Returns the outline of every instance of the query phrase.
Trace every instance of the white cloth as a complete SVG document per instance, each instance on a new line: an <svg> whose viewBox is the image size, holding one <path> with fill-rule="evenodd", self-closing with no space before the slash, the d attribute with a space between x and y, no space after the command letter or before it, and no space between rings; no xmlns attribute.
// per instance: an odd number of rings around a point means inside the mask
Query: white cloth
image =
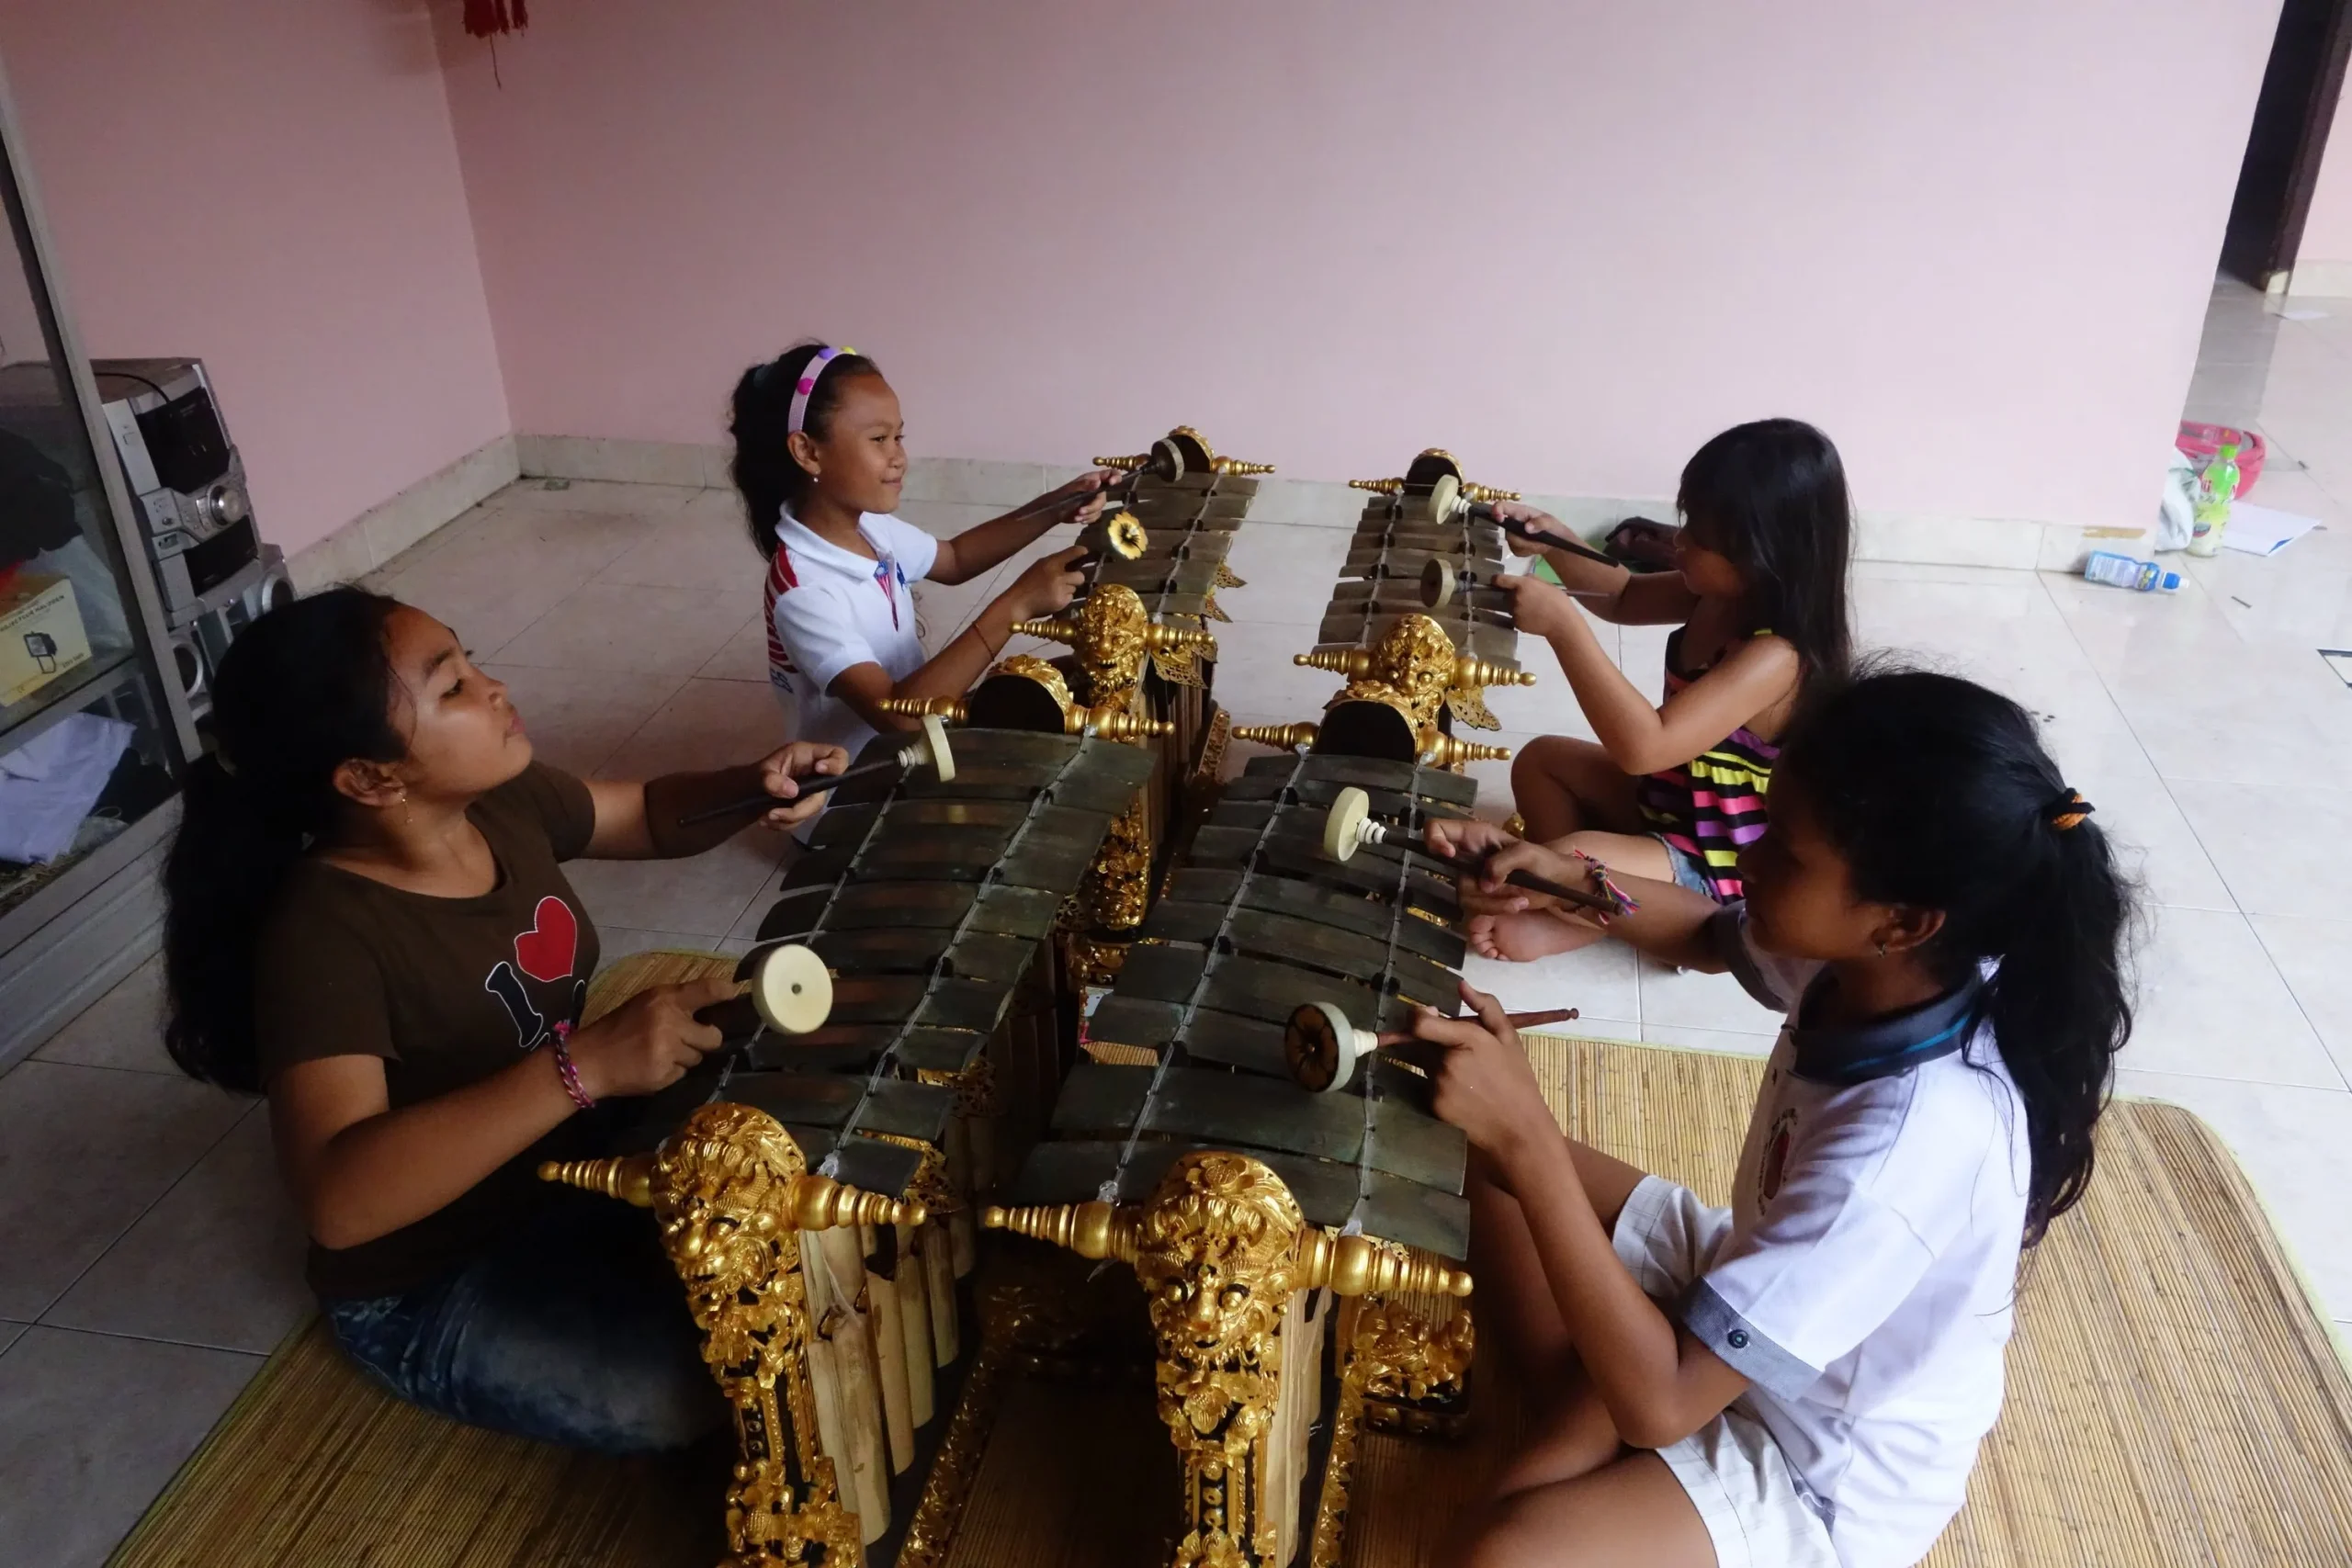
<svg viewBox="0 0 2352 1568"><path fill-rule="evenodd" d="M0 758L0 860L43 864L66 852L136 733L131 725L117 718L84 712L65 717L25 745Z"/></svg>
<svg viewBox="0 0 2352 1568"><path fill-rule="evenodd" d="M861 663L878 663L895 683L924 664L910 585L929 573L939 545L931 535L889 514L863 514L858 531L877 558L871 559L820 537L787 513L779 519L778 546L765 582L771 682L797 706L797 737L807 741L842 745L854 757L877 733L828 689L842 672Z"/></svg>
<svg viewBox="0 0 2352 1568"><path fill-rule="evenodd" d="M1918 1561L1959 1508L1981 1440L1999 1412L2030 1163L2025 1112L1981 1014L1981 989L1973 985L1897 1018L1849 1029L1807 1024L1805 997L1820 968L1764 954L1748 938L1742 904L1716 915L1716 934L1737 975L1760 1001L1792 1009L1772 1052L1744 1145L1725 1227L1686 1291L1669 1292L1685 1327L1752 1382L1740 1404L1776 1442L1799 1486L1823 1515L1844 1568L1898 1568ZM1637 1199L1656 1206L1668 1201L1646 1183Z"/></svg>
<svg viewBox="0 0 2352 1568"><path fill-rule="evenodd" d="M1752 1392L1678 1443L1657 1450L1702 1517L1720 1568L1840 1568L1827 1524L1793 1473L1778 1443L1756 1417ZM1690 1190L1652 1175L1636 1188L1621 1213L1611 1239L1619 1257L1647 1293L1661 1300L1677 1301L1706 1272L1732 1229L1731 1213L1702 1204Z"/></svg>

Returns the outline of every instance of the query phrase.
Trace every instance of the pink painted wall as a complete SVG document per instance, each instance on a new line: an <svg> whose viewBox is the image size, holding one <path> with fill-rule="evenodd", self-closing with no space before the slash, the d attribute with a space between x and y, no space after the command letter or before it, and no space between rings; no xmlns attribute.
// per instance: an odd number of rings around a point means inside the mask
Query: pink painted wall
<svg viewBox="0 0 2352 1568"><path fill-rule="evenodd" d="M2298 253L2298 262L2321 260L2352 268L2352 85L2348 85L2339 100Z"/></svg>
<svg viewBox="0 0 2352 1568"><path fill-rule="evenodd" d="M2181 401L2278 0L1983 0L1962 6L1818 0L1797 8L1711 0L1659 7L1587 0L1193 0L1186 5L945 0L549 0L497 56L444 26L451 102L514 423L524 432L701 442L720 438L725 392L744 363L810 333L877 355L908 403L912 445L926 454L1075 461L1188 421L1233 450L1314 479L1385 472L1423 444L1451 446L1478 475L1537 491L1656 495L1702 439L1732 421L1784 411L1820 421L1844 446L1863 503L1882 509L2140 525Z"/></svg>
<svg viewBox="0 0 2352 1568"><path fill-rule="evenodd" d="M7 0L0 6L0 46L77 321L95 355L198 355L206 359L247 463L263 534L292 552L510 428L429 13L420 0Z"/></svg>

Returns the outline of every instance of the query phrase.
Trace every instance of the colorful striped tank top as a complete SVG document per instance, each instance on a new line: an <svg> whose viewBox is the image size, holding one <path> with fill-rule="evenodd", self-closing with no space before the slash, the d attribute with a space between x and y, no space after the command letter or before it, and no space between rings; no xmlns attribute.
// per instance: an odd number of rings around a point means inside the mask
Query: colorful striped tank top
<svg viewBox="0 0 2352 1568"><path fill-rule="evenodd" d="M1765 798L1780 748L1743 727L1686 764L1645 776L1638 783L1637 800L1649 829L1672 848L1700 862L1713 898L1727 903L1744 896L1737 865L1741 848L1762 835L1765 828ZM1707 672L1706 669L1679 673L1683 628L1676 628L1668 641L1665 662L1666 694L1668 700Z"/></svg>

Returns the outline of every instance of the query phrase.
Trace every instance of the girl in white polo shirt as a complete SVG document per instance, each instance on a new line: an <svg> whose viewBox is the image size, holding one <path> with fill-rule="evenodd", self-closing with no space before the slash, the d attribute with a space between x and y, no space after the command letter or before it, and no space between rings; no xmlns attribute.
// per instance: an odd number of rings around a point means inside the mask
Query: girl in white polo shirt
<svg viewBox="0 0 2352 1568"><path fill-rule="evenodd" d="M2089 804L2066 787L2018 705L1968 681L1894 671L1818 694L1791 727L1770 799L1768 832L1743 852L1746 900L1721 908L1674 886L1622 879L1641 906L1610 929L1654 956L1690 969L1733 972L1761 1002L1788 1010L1745 1140L1729 1211L1560 1135L1510 1024L1493 999L1464 987L1476 1020L1421 1015L1417 1032L1449 1045L1436 1081L1436 1109L1470 1134L1480 1330L1494 1333L1529 1405L1528 1441L1488 1503L1462 1520L1450 1562L1476 1568L1637 1562L1661 1568L1902 1568L1923 1556L1961 1506L1980 1440L1998 1416L2019 1252L2080 1197L2092 1171L2092 1135L2131 1018L2122 955L2132 903ZM1580 881L1586 866L1485 824L1442 823L1430 833L1442 853L1503 846L1485 871L1485 891L1500 897L1511 869Z"/></svg>
<svg viewBox="0 0 2352 1568"><path fill-rule="evenodd" d="M1001 651L1015 621L1053 615L1069 604L1082 578L1070 567L1078 549L1039 559L985 607L968 628L927 660L919 640L910 584L925 579L947 585L964 583L997 567L1057 524L1092 520L1110 471L1093 471L1008 513L944 541L896 517L907 465L899 401L873 362L852 350L806 343L745 372L732 394L733 480L744 502L753 542L770 563L764 584L771 681L795 709L800 739L839 745L854 755L880 730L912 728L918 721L883 713L876 705L888 697L959 697Z"/></svg>

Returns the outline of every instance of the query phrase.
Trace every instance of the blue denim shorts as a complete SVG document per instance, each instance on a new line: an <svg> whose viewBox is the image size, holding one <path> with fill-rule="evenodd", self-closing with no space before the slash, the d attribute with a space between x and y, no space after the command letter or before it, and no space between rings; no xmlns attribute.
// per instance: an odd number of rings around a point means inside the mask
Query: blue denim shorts
<svg viewBox="0 0 2352 1568"><path fill-rule="evenodd" d="M325 1312L346 1355L399 1398L463 1422L572 1448L622 1454L684 1447L713 1431L727 1419L728 1408L706 1369L683 1289L660 1248L653 1217L643 1211L585 1192L549 1189L543 1210L498 1249L435 1281L398 1295L327 1303Z"/></svg>
<svg viewBox="0 0 2352 1568"><path fill-rule="evenodd" d="M1652 834L1666 852L1672 868L1675 885L1713 898L1717 897L1704 861L1673 843L1662 834Z"/></svg>

